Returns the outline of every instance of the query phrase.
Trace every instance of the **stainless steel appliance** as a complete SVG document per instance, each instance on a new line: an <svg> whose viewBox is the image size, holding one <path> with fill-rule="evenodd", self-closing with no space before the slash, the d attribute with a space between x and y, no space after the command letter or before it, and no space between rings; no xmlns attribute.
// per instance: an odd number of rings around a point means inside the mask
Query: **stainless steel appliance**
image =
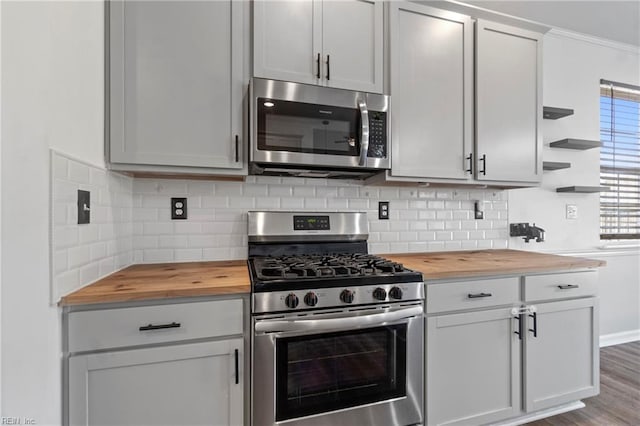
<svg viewBox="0 0 640 426"><path fill-rule="evenodd" d="M390 167L389 96L287 82L254 78L250 82L250 124L251 144L250 155L251 173L256 174L289 175L317 177L363 178Z"/></svg>
<svg viewBox="0 0 640 426"><path fill-rule="evenodd" d="M365 213L249 212L249 265L252 289L251 417L253 426L289 425L294 426L404 426L423 423L423 380L424 376L423 331L424 286L421 274L407 269L400 264L367 253L368 224Z"/></svg>

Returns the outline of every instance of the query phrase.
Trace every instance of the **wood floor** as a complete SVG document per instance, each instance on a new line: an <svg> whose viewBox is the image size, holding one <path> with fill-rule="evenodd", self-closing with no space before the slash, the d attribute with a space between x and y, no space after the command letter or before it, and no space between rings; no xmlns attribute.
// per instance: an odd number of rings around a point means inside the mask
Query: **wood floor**
<svg viewBox="0 0 640 426"><path fill-rule="evenodd" d="M601 371L600 384L600 395L583 400L587 407L527 424L531 426L550 426L576 425L595 426L640 425L640 341L626 344L608 347L600 349L600 367Z"/></svg>

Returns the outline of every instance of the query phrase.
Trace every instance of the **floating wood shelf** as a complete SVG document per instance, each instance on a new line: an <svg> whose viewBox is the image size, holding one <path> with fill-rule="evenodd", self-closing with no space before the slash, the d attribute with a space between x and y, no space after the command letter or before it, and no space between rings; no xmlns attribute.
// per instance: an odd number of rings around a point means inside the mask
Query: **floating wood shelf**
<svg viewBox="0 0 640 426"><path fill-rule="evenodd" d="M567 138L567 139L558 140L558 141L551 142L549 146L553 148L558 148L578 150L586 150L595 148L599 148L601 146L601 142L599 141L576 139Z"/></svg>
<svg viewBox="0 0 640 426"><path fill-rule="evenodd" d="M557 120L557 119L566 117L574 114L574 110L566 108L551 107L543 106L543 118L546 119Z"/></svg>
<svg viewBox="0 0 640 426"><path fill-rule="evenodd" d="M607 191L610 189L608 187L600 186L571 186L567 187L556 188L556 192L582 193L595 193Z"/></svg>
<svg viewBox="0 0 640 426"><path fill-rule="evenodd" d="M551 171L570 168L571 167L571 163L563 162L558 162L544 161L543 164L543 170Z"/></svg>

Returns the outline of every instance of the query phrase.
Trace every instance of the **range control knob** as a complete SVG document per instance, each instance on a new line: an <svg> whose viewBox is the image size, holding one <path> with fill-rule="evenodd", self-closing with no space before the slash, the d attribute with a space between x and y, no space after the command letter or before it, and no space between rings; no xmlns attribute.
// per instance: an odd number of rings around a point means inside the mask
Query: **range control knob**
<svg viewBox="0 0 640 426"><path fill-rule="evenodd" d="M398 287L393 287L389 292L389 296L394 299L400 300L403 296L403 294L402 290Z"/></svg>
<svg viewBox="0 0 640 426"><path fill-rule="evenodd" d="M290 294L286 296L285 301L286 306L289 308L293 309L297 307L299 303L299 299L298 298L294 293L290 293Z"/></svg>
<svg viewBox="0 0 640 426"><path fill-rule="evenodd" d="M304 300L305 304L309 306L316 306L318 302L318 298L316 294L313 292L309 292L305 295Z"/></svg>
<svg viewBox="0 0 640 426"><path fill-rule="evenodd" d="M340 300L345 303L352 303L354 298L354 293L351 291L346 289L342 291L340 295Z"/></svg>
<svg viewBox="0 0 640 426"><path fill-rule="evenodd" d="M386 290L380 287L377 287L373 292L373 297L377 300L383 301L386 300L387 294Z"/></svg>

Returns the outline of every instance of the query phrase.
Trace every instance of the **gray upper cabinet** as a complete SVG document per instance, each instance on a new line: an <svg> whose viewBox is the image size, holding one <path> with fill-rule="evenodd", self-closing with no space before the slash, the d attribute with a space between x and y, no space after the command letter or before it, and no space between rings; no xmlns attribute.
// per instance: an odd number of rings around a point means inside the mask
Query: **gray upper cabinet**
<svg viewBox="0 0 640 426"><path fill-rule="evenodd" d="M392 100L392 176L423 179L467 180L471 178L471 164L473 128L473 28L471 19L467 16L406 2L390 2L390 76Z"/></svg>
<svg viewBox="0 0 640 426"><path fill-rule="evenodd" d="M514 27L482 20L476 20L476 110L476 179L482 181L492 181L534 183L540 182L542 174L542 160L541 156L542 144L541 132L542 108L542 34Z"/></svg>
<svg viewBox="0 0 640 426"><path fill-rule="evenodd" d="M244 89L243 66L245 5L241 2L228 1L113 1L109 3L109 72L110 92L109 159L113 169L160 171L190 171L196 173L226 171L243 168L242 98Z"/></svg>
<svg viewBox="0 0 640 426"><path fill-rule="evenodd" d="M257 1L253 3L253 75L258 77L378 93L383 92L383 2L370 0L327 1L316 0L295 1Z"/></svg>

